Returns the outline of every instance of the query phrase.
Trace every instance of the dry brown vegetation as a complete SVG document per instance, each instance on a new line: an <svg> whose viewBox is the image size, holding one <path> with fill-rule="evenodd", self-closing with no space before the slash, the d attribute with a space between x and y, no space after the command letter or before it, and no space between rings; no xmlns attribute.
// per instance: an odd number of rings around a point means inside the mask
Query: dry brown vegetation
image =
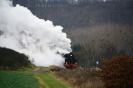
<svg viewBox="0 0 133 88"><path fill-rule="evenodd" d="M59 68L57 68L61 70L56 71L58 70L51 71L52 73L53 74L58 78L62 80L70 85L74 88L103 88L103 84L99 78L96 74L97 74L97 72L94 68L92 71L89 69L78 68L76 69L71 69Z"/></svg>
<svg viewBox="0 0 133 88"><path fill-rule="evenodd" d="M102 60L102 61L104 64L101 69L102 69L100 75L99 73L99 78L100 76L102 80L105 84L105 87L108 88L133 88L133 67L132 69L133 65L133 58L130 58L126 55L116 55L116 56L110 59L105 58L105 59Z"/></svg>

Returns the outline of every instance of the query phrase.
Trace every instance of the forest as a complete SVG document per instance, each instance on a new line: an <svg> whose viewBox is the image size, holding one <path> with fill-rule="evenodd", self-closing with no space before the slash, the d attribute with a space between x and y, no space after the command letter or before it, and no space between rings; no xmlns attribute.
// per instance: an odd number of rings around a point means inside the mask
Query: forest
<svg viewBox="0 0 133 88"><path fill-rule="evenodd" d="M64 28L63 30L71 40L72 42L72 49L79 62L80 66L85 67L95 67L96 65L95 61L99 61L99 66L103 65L100 62L102 58L111 58L116 55L119 54L126 54L131 57L133 56L133 27L133 0L105 0L107 1L99 0L13 0L13 4L14 6L18 4L19 4L26 7L31 10L32 13L38 17L45 20L49 20L53 22L54 25L60 25Z"/></svg>
<svg viewBox="0 0 133 88"><path fill-rule="evenodd" d="M132 24L133 22L133 18L132 16L133 12L132 7L133 9L133 1L131 0L106 0L106 2L105 2L102 0L77 0L79 1L71 0L13 0L14 7L17 4L27 7L38 17L47 20L51 20L56 25L60 25L64 27L64 28L79 27L86 27L98 24L110 22L113 23L128 24Z"/></svg>

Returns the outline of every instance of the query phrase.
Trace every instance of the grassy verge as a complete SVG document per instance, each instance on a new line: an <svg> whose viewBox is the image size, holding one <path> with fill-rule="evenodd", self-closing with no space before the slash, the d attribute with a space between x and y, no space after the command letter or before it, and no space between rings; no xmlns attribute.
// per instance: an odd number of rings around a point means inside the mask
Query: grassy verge
<svg viewBox="0 0 133 88"><path fill-rule="evenodd" d="M40 85L40 88L46 88L46 86L44 82L43 81L39 76L35 75L35 77L38 81Z"/></svg>
<svg viewBox="0 0 133 88"><path fill-rule="evenodd" d="M4 71L0 70L0 88L39 88L39 84L37 80L38 79L35 79L33 74L21 72L18 72L14 71L16 72L10 71Z"/></svg>
<svg viewBox="0 0 133 88"><path fill-rule="evenodd" d="M38 78L39 82L42 82L43 80L44 84L45 84L45 87L42 87L42 88L45 88L46 87L46 88L71 88L69 86L54 77L54 76L50 74L49 72L47 72L43 74L36 74L36 76ZM43 83L42 84L43 84ZM44 86L44 85L43 85Z"/></svg>

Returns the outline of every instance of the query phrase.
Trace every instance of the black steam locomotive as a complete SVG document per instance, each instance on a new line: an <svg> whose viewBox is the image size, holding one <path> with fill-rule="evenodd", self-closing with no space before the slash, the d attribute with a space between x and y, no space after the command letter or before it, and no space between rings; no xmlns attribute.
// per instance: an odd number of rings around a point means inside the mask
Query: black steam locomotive
<svg viewBox="0 0 133 88"><path fill-rule="evenodd" d="M74 69L78 66L77 61L73 54L71 53L67 54L65 54L64 57L65 57L65 61L64 66L69 69Z"/></svg>

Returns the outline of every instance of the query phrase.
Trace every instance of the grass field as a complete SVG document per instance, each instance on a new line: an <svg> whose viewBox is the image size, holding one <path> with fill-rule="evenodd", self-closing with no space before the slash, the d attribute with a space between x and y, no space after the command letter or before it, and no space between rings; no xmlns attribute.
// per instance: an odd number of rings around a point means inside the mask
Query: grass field
<svg viewBox="0 0 133 88"><path fill-rule="evenodd" d="M56 78L49 72L43 72L43 68L39 67L36 67L34 71L31 71L34 69L29 70L31 69L29 69L25 71L8 71L0 70L0 88L72 88L70 87L66 84Z"/></svg>
<svg viewBox="0 0 133 88"><path fill-rule="evenodd" d="M0 69L0 88L39 88L39 84L37 80L38 79L35 79L33 74L21 72L17 72L7 71L1 71Z"/></svg>

